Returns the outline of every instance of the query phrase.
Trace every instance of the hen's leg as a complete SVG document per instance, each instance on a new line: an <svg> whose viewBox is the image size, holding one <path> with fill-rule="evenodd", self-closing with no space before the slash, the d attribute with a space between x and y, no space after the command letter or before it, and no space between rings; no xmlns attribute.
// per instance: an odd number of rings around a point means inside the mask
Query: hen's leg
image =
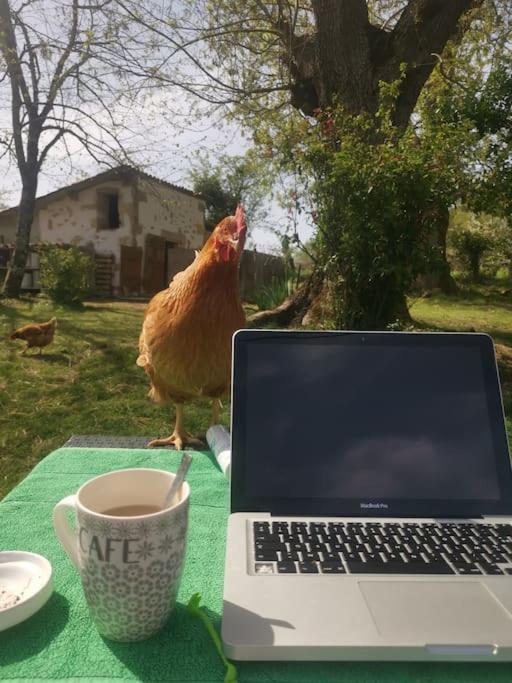
<svg viewBox="0 0 512 683"><path fill-rule="evenodd" d="M212 408L212 419L211 424L212 426L218 424L219 424L220 415L220 411L222 408L222 403L220 399L216 398L213 399Z"/></svg>
<svg viewBox="0 0 512 683"><path fill-rule="evenodd" d="M183 403L179 403L175 404L176 412L176 420L174 430L172 435L163 439L156 439L149 442L148 447L164 446L174 444L177 450L182 450L184 445L194 445L204 447L204 443L198 439L190 435L183 427Z"/></svg>

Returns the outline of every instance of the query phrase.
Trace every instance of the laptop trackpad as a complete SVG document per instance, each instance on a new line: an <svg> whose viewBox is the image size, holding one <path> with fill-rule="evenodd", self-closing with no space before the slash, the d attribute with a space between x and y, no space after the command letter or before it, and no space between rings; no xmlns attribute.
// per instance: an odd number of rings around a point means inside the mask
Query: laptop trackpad
<svg viewBox="0 0 512 683"><path fill-rule="evenodd" d="M507 612L484 584L476 581L465 582L404 581L359 581L359 587L372 614L376 627L382 636L431 643L489 643L503 636L512 627L512 619Z"/></svg>

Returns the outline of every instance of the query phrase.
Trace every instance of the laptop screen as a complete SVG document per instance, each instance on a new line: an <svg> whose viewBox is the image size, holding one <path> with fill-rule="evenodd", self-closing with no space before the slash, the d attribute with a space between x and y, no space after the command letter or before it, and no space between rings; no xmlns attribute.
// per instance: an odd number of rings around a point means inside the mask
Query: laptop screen
<svg viewBox="0 0 512 683"><path fill-rule="evenodd" d="M250 509L315 514L420 515L496 513L510 489L510 466L492 344L485 335L374 333L301 333L239 332L241 353L235 355L233 398L233 489L235 505L246 502Z"/></svg>

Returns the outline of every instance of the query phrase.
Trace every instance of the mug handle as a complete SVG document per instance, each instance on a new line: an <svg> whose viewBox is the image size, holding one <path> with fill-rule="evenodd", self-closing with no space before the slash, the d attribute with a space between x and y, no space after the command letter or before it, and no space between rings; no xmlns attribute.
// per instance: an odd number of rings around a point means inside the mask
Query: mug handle
<svg viewBox="0 0 512 683"><path fill-rule="evenodd" d="M78 539L76 530L71 527L66 513L70 510L76 511L76 495L71 495L58 502L53 511L53 522L55 531L69 558L76 567L80 569L80 564L78 552Z"/></svg>

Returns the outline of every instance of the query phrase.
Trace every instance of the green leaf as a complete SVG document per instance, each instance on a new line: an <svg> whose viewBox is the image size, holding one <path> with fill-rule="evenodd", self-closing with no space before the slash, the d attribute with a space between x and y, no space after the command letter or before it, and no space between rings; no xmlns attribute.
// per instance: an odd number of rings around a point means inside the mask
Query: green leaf
<svg viewBox="0 0 512 683"><path fill-rule="evenodd" d="M201 593L194 593L191 597L187 606L187 610L191 615L200 619L211 637L221 659L226 667L226 674L224 679L224 683L237 683L238 680L237 671L234 665L228 661L224 654L220 638L211 621L203 609L200 608L201 597Z"/></svg>

